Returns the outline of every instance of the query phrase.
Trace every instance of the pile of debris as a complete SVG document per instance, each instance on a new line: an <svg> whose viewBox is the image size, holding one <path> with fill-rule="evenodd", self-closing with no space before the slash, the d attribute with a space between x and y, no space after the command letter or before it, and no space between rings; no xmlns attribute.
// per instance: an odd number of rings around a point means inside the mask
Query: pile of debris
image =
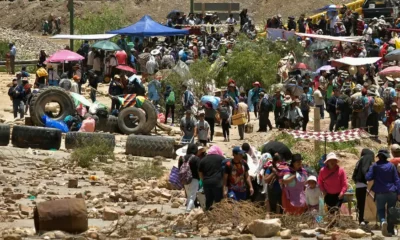
<svg viewBox="0 0 400 240"><path fill-rule="evenodd" d="M31 33L25 31L9 29L10 28L0 28L0 41L10 42L14 42L17 49L17 53L16 58L18 60L30 60L37 59L39 54L39 50L45 50L48 55L50 55L59 50L64 48L65 46L58 44L51 40L46 36L41 37L32 35Z"/></svg>

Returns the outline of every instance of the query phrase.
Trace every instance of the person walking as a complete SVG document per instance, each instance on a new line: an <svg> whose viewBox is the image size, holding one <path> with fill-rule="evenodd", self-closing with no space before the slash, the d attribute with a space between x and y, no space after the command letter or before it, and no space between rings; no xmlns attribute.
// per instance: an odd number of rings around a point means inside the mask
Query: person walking
<svg viewBox="0 0 400 240"><path fill-rule="evenodd" d="M239 100L237 112L237 114L245 114L247 118L247 123L250 122L250 114L248 106L245 102L246 102L246 99L242 97L240 97ZM238 129L240 138L240 140L244 140L245 126L245 124L240 124L242 125L238 125Z"/></svg>
<svg viewBox="0 0 400 240"><path fill-rule="evenodd" d="M229 98L225 98L227 99L224 99L221 105L218 109L219 114L221 119L221 124L223 132L224 140L224 142L228 142L230 141L229 132L230 125L232 113L232 107L230 106L230 102Z"/></svg>
<svg viewBox="0 0 400 240"><path fill-rule="evenodd" d="M25 93L23 87L17 83L17 79L15 77L12 81L12 85L10 88L9 87L8 94L13 103L13 110L14 118L16 119L18 115L18 111L20 114L20 118L23 119L24 117L24 95Z"/></svg>
<svg viewBox="0 0 400 240"><path fill-rule="evenodd" d="M309 121L309 117L310 107L311 103L307 94L309 92L309 88L308 86L303 88L303 93L300 97L300 109L302 113L303 117L302 126L302 130L305 131L306 131L307 125Z"/></svg>
<svg viewBox="0 0 400 240"><path fill-rule="evenodd" d="M374 153L370 149L364 148L361 153L361 157L358 162L357 162L352 176L352 180L354 181L356 189L355 193L357 201L358 220L360 225L365 225L364 216L364 211L366 199L367 191L367 186L366 175L368 171L370 166L374 163Z"/></svg>
<svg viewBox="0 0 400 240"><path fill-rule="evenodd" d="M212 103L210 102L206 102L204 106L205 114L205 119L208 123L210 127L210 135L209 142L212 142L213 140L215 124L215 117L217 112L213 107Z"/></svg>
<svg viewBox="0 0 400 240"><path fill-rule="evenodd" d="M324 196L325 203L328 207L329 212L332 213L339 210L343 202L344 196L347 190L347 179L346 174L343 168L338 166L338 162L339 160L335 153L331 152L327 156L326 160L324 162L325 166L321 169L318 178L318 184Z"/></svg>
<svg viewBox="0 0 400 240"><path fill-rule="evenodd" d="M221 167L223 162L225 158L221 149L216 144L210 147L207 155L200 161L198 169L199 176L203 183L203 187L206 200L206 210L210 210L213 203L217 203L221 201L223 197L223 176L221 173Z"/></svg>
<svg viewBox="0 0 400 240"><path fill-rule="evenodd" d="M195 137L198 137L198 142L204 146L207 146L207 144L209 137L210 131L210 127L207 121L205 121L205 112L204 110L200 110L198 113L199 120L197 121L195 129Z"/></svg>
<svg viewBox="0 0 400 240"><path fill-rule="evenodd" d="M395 234L394 229L394 224L387 221L387 214L390 208L395 207L397 201L400 200L400 179L396 167L391 163L387 160L391 157L389 153L386 149L382 149L378 152L377 156L379 160L370 167L366 175L366 181L374 181L372 188L375 194L375 199L377 208L377 212L379 219L381 223L381 229L383 237L390 237Z"/></svg>
<svg viewBox="0 0 400 240"><path fill-rule="evenodd" d="M269 128L271 132L272 129L272 125L270 120L269 119L269 114L271 109L273 108L271 103L268 98L269 97L264 95L266 94L263 92L262 91L259 95L260 100L259 101L259 105L258 109L259 113L259 128L258 132L267 132L267 125Z"/></svg>
<svg viewBox="0 0 400 240"><path fill-rule="evenodd" d="M276 126L277 129L278 127L278 123L279 119L283 116L284 112L284 97L281 93L281 90L276 88L274 96L272 97L272 101L274 114L274 118Z"/></svg>
<svg viewBox="0 0 400 240"><path fill-rule="evenodd" d="M92 69L88 71L88 84L91 88L90 93L90 97L93 103L96 101L96 96L98 84L98 77L94 70L92 70Z"/></svg>
<svg viewBox="0 0 400 240"><path fill-rule="evenodd" d="M187 143L193 143L196 125L196 121L195 120L192 116L192 114L191 110L186 110L185 116L181 119L180 123L180 127L182 139L182 142Z"/></svg>
<svg viewBox="0 0 400 240"><path fill-rule="evenodd" d="M338 98L340 95L340 90L337 88L333 89L334 93L328 100L327 105L327 110L329 114L330 118L329 132L334 130L337 123L338 111L338 105L337 107Z"/></svg>
<svg viewBox="0 0 400 240"><path fill-rule="evenodd" d="M320 109L320 115L321 119L324 119L324 107L325 103L324 101L324 97L322 93L324 90L323 86L321 84L315 91L313 95L314 97L315 107Z"/></svg>
<svg viewBox="0 0 400 240"><path fill-rule="evenodd" d="M166 105L165 124L167 124L169 115L171 112L171 120L172 118L171 126L175 125L174 124L174 120L175 104L175 94L171 85L167 85L166 87L166 91L164 94L164 100Z"/></svg>
<svg viewBox="0 0 400 240"><path fill-rule="evenodd" d="M14 43L10 43L9 45L10 53L9 51L10 58L10 62L11 74L15 75L15 62L17 50Z"/></svg>
<svg viewBox="0 0 400 240"><path fill-rule="evenodd" d="M253 96L252 94L251 101L252 105L253 103L254 109L254 113L256 118L258 118L257 114L259 111L258 107L260 99L260 97L259 97L261 92L265 92L263 88L262 90L260 83L258 81L253 83L254 88L252 90Z"/></svg>

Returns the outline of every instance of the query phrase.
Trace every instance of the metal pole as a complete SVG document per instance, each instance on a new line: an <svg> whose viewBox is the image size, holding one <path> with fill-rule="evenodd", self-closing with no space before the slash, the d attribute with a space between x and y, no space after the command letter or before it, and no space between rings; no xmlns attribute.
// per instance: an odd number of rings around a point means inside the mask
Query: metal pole
<svg viewBox="0 0 400 240"><path fill-rule="evenodd" d="M74 4L73 0L68 0L69 9L70 17L70 35L74 35ZM73 39L70 39L70 50L73 51L74 42Z"/></svg>
<svg viewBox="0 0 400 240"><path fill-rule="evenodd" d="M190 0L190 13L194 13L194 0Z"/></svg>

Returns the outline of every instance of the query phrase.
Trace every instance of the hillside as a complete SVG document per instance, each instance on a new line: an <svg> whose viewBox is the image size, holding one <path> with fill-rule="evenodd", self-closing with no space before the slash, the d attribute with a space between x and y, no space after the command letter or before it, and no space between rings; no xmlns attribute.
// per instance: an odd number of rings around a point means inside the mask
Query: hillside
<svg viewBox="0 0 400 240"><path fill-rule="evenodd" d="M62 32L67 33L69 28L69 17L66 0L49 0L39 1L17 0L12 2L6 1L0 1L0 14L3 18L0 22L0 27L18 29L33 32L40 32L42 21L51 14L62 17L63 28ZM123 9L122 15L127 16L132 23L136 21L145 14L149 14L157 21L165 21L165 17L171 9L178 9L187 13L189 10L189 1L175 0L110 0L112 1L75 0L75 11L76 17L85 17L85 13L90 12L101 13L102 8L119 8ZM250 15L256 22L260 24L264 22L267 18L280 13L286 21L288 16L294 16L298 17L301 13L312 14L314 10L328 4L341 4L351 2L347 0L341 1L317 0L247 0L245 1L240 0L231 2L240 2L242 8L247 8ZM194 2L226 2L221 0L197 0Z"/></svg>

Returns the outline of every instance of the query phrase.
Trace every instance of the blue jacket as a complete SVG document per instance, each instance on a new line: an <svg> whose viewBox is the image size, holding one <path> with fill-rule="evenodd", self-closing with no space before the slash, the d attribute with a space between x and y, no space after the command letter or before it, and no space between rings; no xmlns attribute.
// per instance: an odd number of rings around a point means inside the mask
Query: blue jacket
<svg viewBox="0 0 400 240"><path fill-rule="evenodd" d="M366 175L366 180L369 181L374 180L374 184L371 189L376 193L383 193L396 192L400 196L400 179L398 175L396 167L392 163L385 161L379 160L370 167Z"/></svg>

